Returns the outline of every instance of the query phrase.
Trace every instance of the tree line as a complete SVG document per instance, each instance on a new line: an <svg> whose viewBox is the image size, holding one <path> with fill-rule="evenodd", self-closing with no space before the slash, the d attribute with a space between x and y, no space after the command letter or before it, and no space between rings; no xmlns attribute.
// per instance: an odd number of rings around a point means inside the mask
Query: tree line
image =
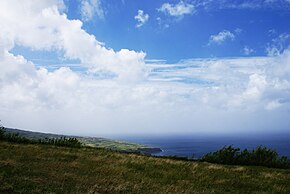
<svg viewBox="0 0 290 194"><path fill-rule="evenodd" d="M246 149L242 150L239 148L235 148L231 146L226 146L221 149L217 151L208 153L203 156L200 160L203 161L214 163L233 165L247 165L262 166L278 168L290 168L290 159L285 156L279 157L278 153L275 150L267 148L263 146L259 146L255 149L251 150Z"/></svg>
<svg viewBox="0 0 290 194"><path fill-rule="evenodd" d="M0 140L3 140L8 142L12 142L26 144L43 144L59 146L64 147L70 147L79 148L83 145L82 144L77 138L68 138L64 137L58 138L51 138L35 139L31 139L21 136L17 133L6 133L6 131L4 127L2 126L0 126Z"/></svg>

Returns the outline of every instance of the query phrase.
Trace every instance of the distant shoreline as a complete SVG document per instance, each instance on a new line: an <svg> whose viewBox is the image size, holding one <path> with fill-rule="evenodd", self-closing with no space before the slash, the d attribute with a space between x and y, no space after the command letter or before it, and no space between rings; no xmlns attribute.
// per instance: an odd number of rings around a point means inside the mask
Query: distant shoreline
<svg viewBox="0 0 290 194"><path fill-rule="evenodd" d="M118 151L127 152L134 152L144 154L153 154L162 152L162 150L161 149L157 147L153 147L137 143L135 143L131 141L124 141L111 139L100 137L77 136L71 135L65 135L49 133L36 132L32 131L24 130L19 129L5 128L6 132L9 133L17 133L21 136L25 137L29 139L37 139L54 138L56 139L64 137L69 138L75 138L77 139L85 146L101 148L105 148Z"/></svg>

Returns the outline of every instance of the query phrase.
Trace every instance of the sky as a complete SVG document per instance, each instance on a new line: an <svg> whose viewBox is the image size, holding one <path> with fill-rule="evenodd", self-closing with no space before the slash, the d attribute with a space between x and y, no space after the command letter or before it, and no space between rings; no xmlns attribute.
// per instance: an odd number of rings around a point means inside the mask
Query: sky
<svg viewBox="0 0 290 194"><path fill-rule="evenodd" d="M290 133L290 0L157 0L138 1L126 0L46 0L32 1L1 0L0 5L0 119L5 126L44 132L79 135L152 134L189 134L200 133L215 134L226 133L230 134L247 133Z"/></svg>

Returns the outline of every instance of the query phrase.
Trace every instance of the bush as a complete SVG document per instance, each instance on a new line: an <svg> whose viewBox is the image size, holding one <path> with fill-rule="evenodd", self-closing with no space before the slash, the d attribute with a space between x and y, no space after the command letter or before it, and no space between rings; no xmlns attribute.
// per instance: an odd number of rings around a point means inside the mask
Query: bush
<svg viewBox="0 0 290 194"><path fill-rule="evenodd" d="M80 143L79 140L75 138L70 138L62 137L58 139L56 138L52 139L48 138L43 139L39 139L39 143L43 144L47 144L59 146L66 147L73 147L80 148L82 144L81 145L81 141Z"/></svg>
<svg viewBox="0 0 290 194"><path fill-rule="evenodd" d="M4 134L4 138L3 139L9 142L22 143L28 144L29 143L34 143L33 140L28 139L24 137L19 136L19 134L13 133L6 133L8 134Z"/></svg>
<svg viewBox="0 0 290 194"><path fill-rule="evenodd" d="M236 161L240 150L239 148L234 148L231 146L227 146L229 147L224 147L221 149L213 153L209 153L204 156L203 156L202 160L209 161L216 163L231 164L235 164L238 162Z"/></svg>
<svg viewBox="0 0 290 194"><path fill-rule="evenodd" d="M281 168L290 168L290 161L287 157L283 156L280 158L275 150L260 146L255 149L251 151L249 151L246 149L241 151L240 148L235 148L231 146L227 146L229 147L224 147L218 151L209 153L205 155L201 158L201 161L211 162L214 163L226 164L233 165L231 164L242 165L252 165L263 166Z"/></svg>
<svg viewBox="0 0 290 194"><path fill-rule="evenodd" d="M5 132L4 127L3 128L0 124L0 140L3 139L4 135Z"/></svg>

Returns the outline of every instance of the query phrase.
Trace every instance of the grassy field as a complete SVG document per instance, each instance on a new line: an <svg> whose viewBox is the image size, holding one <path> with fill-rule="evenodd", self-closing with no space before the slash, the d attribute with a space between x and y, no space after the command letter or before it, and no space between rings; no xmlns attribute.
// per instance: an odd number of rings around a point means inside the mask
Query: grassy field
<svg viewBox="0 0 290 194"><path fill-rule="evenodd" d="M105 149L87 148L72 148L58 147L47 145L27 145L3 142L0 142L0 193L147 193L244 193L290 193L290 170L259 167L231 166L213 164L197 162L181 161L171 159L150 157L146 156L131 154L123 154Z"/></svg>
<svg viewBox="0 0 290 194"><path fill-rule="evenodd" d="M128 151L135 151L141 148L151 148L148 146L142 145L140 144L123 141L118 140L114 140L103 138L84 137L78 137L77 139L85 145L88 146L99 148L108 148L113 150Z"/></svg>

